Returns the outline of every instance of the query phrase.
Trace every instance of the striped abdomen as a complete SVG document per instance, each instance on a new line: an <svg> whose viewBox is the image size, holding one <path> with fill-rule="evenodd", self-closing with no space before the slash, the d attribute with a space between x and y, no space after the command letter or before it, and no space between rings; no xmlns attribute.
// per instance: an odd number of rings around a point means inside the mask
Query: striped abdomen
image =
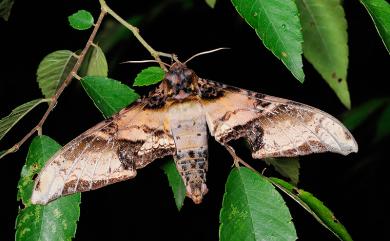
<svg viewBox="0 0 390 241"><path fill-rule="evenodd" d="M186 187L187 195L189 197L197 204L201 202L203 197L207 193L206 178L206 174L208 163L207 156L208 156L207 133L206 120L201 105L197 102L191 101L172 106L169 111L169 123L176 146L176 153L174 157L177 169L181 176Z"/></svg>

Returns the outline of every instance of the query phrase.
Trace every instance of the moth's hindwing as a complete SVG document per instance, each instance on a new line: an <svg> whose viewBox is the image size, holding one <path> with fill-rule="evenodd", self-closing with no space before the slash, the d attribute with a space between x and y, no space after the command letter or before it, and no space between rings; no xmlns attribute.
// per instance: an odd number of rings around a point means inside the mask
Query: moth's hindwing
<svg viewBox="0 0 390 241"><path fill-rule="evenodd" d="M203 100L203 104L206 114L206 118L211 135L215 137L218 142L226 143L234 139L243 138L247 139L252 148L252 157L257 158L275 157L288 156L286 157L305 155L312 153L318 153L327 151L339 153L345 155L358 150L357 144L350 132L337 119L326 113L320 110L310 106L296 102L241 89L202 79L199 81L217 87L221 93L219 98L208 100Z"/></svg>
<svg viewBox="0 0 390 241"><path fill-rule="evenodd" d="M46 165L40 173L36 180L31 201L35 204L45 204L61 196L98 188L117 182L135 177L136 173L136 169L142 168L155 159L175 153L175 146L172 136L163 127L163 123L165 116L163 111L158 111L142 108L145 106L140 103L135 103L132 107L125 109L111 119L101 122L72 141L65 146L48 161Z"/></svg>

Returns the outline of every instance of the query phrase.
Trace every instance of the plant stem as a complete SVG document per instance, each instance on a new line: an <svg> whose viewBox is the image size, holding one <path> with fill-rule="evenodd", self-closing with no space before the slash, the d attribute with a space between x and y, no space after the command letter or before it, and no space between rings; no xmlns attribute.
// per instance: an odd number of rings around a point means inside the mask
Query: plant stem
<svg viewBox="0 0 390 241"><path fill-rule="evenodd" d="M169 57L173 56L172 55L172 54L165 53L154 50L143 38L140 34L138 28L132 25L122 18L116 13L106 4L105 0L99 0L102 10L104 10L119 22L124 26L130 30L137 39L147 50L158 63L163 70L167 71L167 69L165 65L161 62L160 56Z"/></svg>
<svg viewBox="0 0 390 241"><path fill-rule="evenodd" d="M98 30L101 24L103 19L107 12L102 8L99 17L89 38L84 48L78 57L76 64L74 66L54 95L51 99L50 103L46 111L41 119L35 127L28 133L17 143L1 155L0 159L8 154L16 152L20 147L23 144L37 131L40 136L42 127L50 113L55 108L58 99L64 90L69 84L73 78L77 73L79 69L88 50L92 44Z"/></svg>

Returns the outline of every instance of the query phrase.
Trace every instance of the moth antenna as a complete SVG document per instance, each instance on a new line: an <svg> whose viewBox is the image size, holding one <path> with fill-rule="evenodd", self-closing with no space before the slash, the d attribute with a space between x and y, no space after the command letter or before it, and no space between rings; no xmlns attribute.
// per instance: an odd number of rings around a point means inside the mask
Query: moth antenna
<svg viewBox="0 0 390 241"><path fill-rule="evenodd" d="M185 61L184 64L185 64L196 57L198 57L198 56L207 54L215 52L222 50L231 49L226 47L222 47L220 48L214 49L198 53L194 55Z"/></svg>
<svg viewBox="0 0 390 241"><path fill-rule="evenodd" d="M119 64L134 63L153 63L151 62L156 63L161 63L168 67L170 67L172 66L164 62L160 62L155 60L133 60L129 61L122 62Z"/></svg>

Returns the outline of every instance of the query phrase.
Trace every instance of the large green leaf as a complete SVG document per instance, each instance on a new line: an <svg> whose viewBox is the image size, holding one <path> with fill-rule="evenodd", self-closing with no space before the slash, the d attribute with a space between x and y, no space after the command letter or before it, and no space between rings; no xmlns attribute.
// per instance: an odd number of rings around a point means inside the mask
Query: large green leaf
<svg viewBox="0 0 390 241"><path fill-rule="evenodd" d="M173 192L176 205L179 211L182 208L184 200L186 196L186 188L178 171L177 170L175 162L172 160L167 161L162 167L168 179L168 181L171 187Z"/></svg>
<svg viewBox="0 0 390 241"><path fill-rule="evenodd" d="M362 104L343 114L341 118L344 124L349 130L353 130L359 126L366 120L375 112L382 107L385 103L389 102L389 98L376 98L368 101Z"/></svg>
<svg viewBox="0 0 390 241"><path fill-rule="evenodd" d="M296 185L298 183L299 179L299 170L300 166L299 159L295 157L291 158L266 158L264 159L265 161L268 165L272 165L275 169L277 171L282 175L290 179L292 183Z"/></svg>
<svg viewBox="0 0 390 241"><path fill-rule="evenodd" d="M136 77L134 82L133 86L146 86L158 83L159 82L164 79L165 74L164 70L159 67L152 66L142 70Z"/></svg>
<svg viewBox="0 0 390 241"><path fill-rule="evenodd" d="M0 3L0 18L1 16L4 20L8 21L12 7L14 3L14 1L12 0L1 0Z"/></svg>
<svg viewBox="0 0 390 241"><path fill-rule="evenodd" d="M388 105L387 105L383 112L381 114L378 121L376 133L376 140L378 141L390 135L390 104Z"/></svg>
<svg viewBox="0 0 390 241"><path fill-rule="evenodd" d="M46 205L34 205L29 201L31 194L35 176L45 164L45 163L61 146L49 137L45 136L39 136L34 138L29 148L26 163L23 168L21 174L21 178L18 185L18 200L22 201L25 207L24 209L20 210L16 222L16 235L15 240L22 241L43 241L70 240L74 237L80 213L80 201L81 197L80 193L75 194L58 199Z"/></svg>
<svg viewBox="0 0 390 241"><path fill-rule="evenodd" d="M232 0L232 2L238 12L248 23L252 27L253 27L265 46L273 52L273 54L277 56L300 82L304 82L304 73L302 67L302 44L303 40L301 32L301 26L298 15L298 10L294 0Z"/></svg>
<svg viewBox="0 0 390 241"><path fill-rule="evenodd" d="M106 58L103 52L99 46L94 44L91 55L88 62L88 66L87 68L86 75L93 76L100 76L107 77L108 73L108 67Z"/></svg>
<svg viewBox="0 0 390 241"><path fill-rule="evenodd" d="M266 178L246 168L241 167L233 169L228 178L226 185L220 217L220 241L231 241L244 240L248 241L269 240L296 240L297 238L295 229L288 208L280 195Z"/></svg>
<svg viewBox="0 0 390 241"><path fill-rule="evenodd" d="M19 121L28 113L33 109L40 104L44 102L48 102L50 100L44 99L36 99L21 105L12 110L12 112L7 116L0 119L0 140L5 136L8 131Z"/></svg>
<svg viewBox="0 0 390 241"><path fill-rule="evenodd" d="M303 43L303 51L304 55L308 60L322 76L334 91L344 105L350 109L350 97L346 80L347 76L348 59L347 30L347 24L343 8L339 0L296 0L300 15L304 42Z"/></svg>
<svg viewBox="0 0 390 241"><path fill-rule="evenodd" d="M106 77L96 76L87 76L81 80L82 85L95 104L105 117L109 117L116 113L123 108L127 106L139 98L139 95L126 85L123 84L118 81Z"/></svg>
<svg viewBox="0 0 390 241"><path fill-rule="evenodd" d="M49 98L53 96L58 88L69 74L75 64L77 60L74 55L72 51L66 50L58 50L47 55L40 63L37 72L37 79L38 83L43 95L47 98Z"/></svg>
<svg viewBox="0 0 390 241"><path fill-rule="evenodd" d="M384 0L360 0L361 2L365 7L373 20L376 28L378 32L381 37L384 44L388 52L390 53L390 4Z"/></svg>
<svg viewBox="0 0 390 241"><path fill-rule="evenodd" d="M69 24L75 29L80 30L84 30L88 29L93 26L94 22L94 19L91 13L85 10L80 10L68 17Z"/></svg>
<svg viewBox="0 0 390 241"><path fill-rule="evenodd" d="M289 183L277 178L268 178L272 183L288 195L304 208L318 221L324 226L337 236L341 240L352 241L352 239L345 227L336 218L330 209L328 208L319 200L310 193L301 189L299 189Z"/></svg>

